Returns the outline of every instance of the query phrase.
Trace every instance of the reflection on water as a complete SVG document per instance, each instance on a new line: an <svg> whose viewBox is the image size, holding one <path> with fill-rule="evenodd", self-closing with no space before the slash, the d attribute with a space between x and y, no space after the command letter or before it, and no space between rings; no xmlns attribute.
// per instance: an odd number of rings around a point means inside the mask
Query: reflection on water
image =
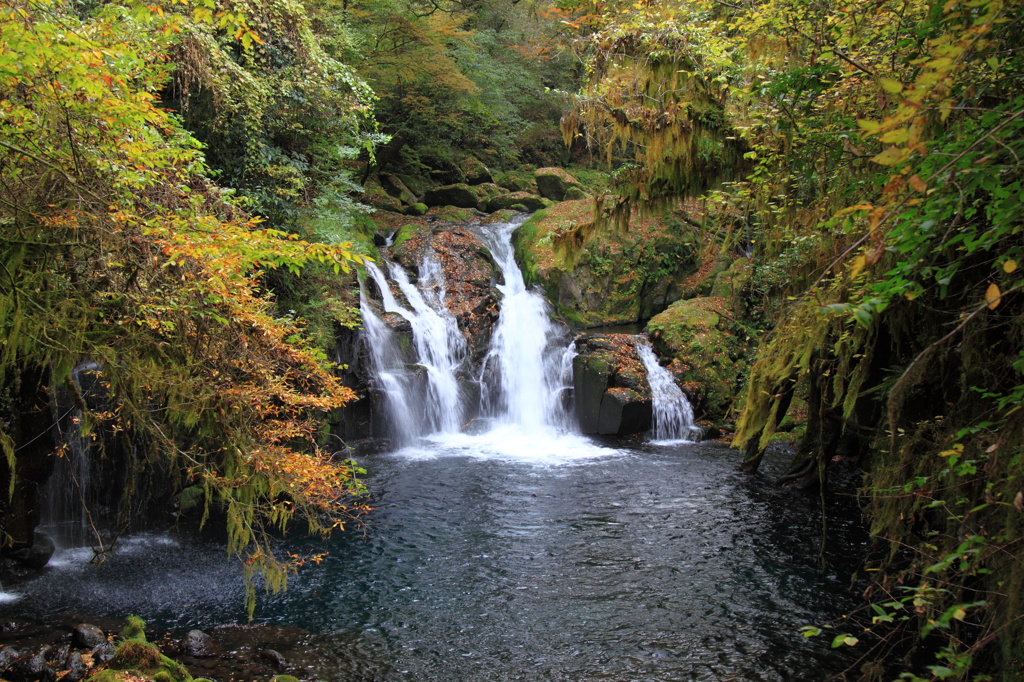
<svg viewBox="0 0 1024 682"><path fill-rule="evenodd" d="M818 680L845 666L822 641L801 639L799 626L826 621L851 608L853 600L844 589L860 550L856 527L838 518L829 522L836 539L830 575L817 569L816 499L769 486L765 479L736 473L736 453L716 444L632 449L604 448L571 436L529 443L511 431L498 438L455 436L365 461L376 508L365 530L334 537L322 565L304 568L285 593L261 600L257 620L294 625L321 633L323 651L350 649L354 638L383 661L370 673L362 669L359 679L433 680L592 679L697 680ZM18 588L24 598L0 609L41 615L69 608L107 615L140 614L157 626L180 630L244 619L239 571L216 546L162 536L141 536L126 545L104 566L93 566L74 553L66 554L42 578ZM328 657L316 673L323 679L357 679L344 666L331 668ZM312 541L292 543L313 550Z"/></svg>

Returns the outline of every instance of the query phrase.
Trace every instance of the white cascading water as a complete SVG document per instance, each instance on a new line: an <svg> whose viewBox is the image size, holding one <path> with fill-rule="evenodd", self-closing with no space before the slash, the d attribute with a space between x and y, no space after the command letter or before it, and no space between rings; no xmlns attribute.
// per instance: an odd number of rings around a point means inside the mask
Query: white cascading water
<svg viewBox="0 0 1024 682"><path fill-rule="evenodd" d="M399 265L385 262L392 277L412 307L411 311L400 305L391 291L385 274L372 263L367 263L367 272L378 286L386 312L398 314L411 324L416 363L426 371L426 395L415 403L415 411L410 399L414 381L406 367L392 333L366 303L364 296L361 306L371 358L388 403L394 438L405 443L417 436L435 432L448 433L457 431L462 425L463 411L457 377L457 372L466 354L466 343L451 314L443 304L443 287L437 262L427 258L421 265L421 284L427 292L426 296L410 282L407 274Z"/></svg>
<svg viewBox="0 0 1024 682"><path fill-rule="evenodd" d="M501 423L518 425L531 430L546 426L567 429L570 422L563 397L571 377L572 345L566 342L564 331L552 323L547 305L543 297L527 288L522 274L515 260L511 237L518 223L501 223L480 232L502 273L505 283L497 287L501 293L500 315L483 368L485 374L493 363L497 365L498 386L496 393L499 399L493 416Z"/></svg>
<svg viewBox="0 0 1024 682"><path fill-rule="evenodd" d="M638 336L635 343L638 354L645 367L652 395L653 409L653 422L651 432L655 441L664 441L675 442L692 439L698 435L700 430L695 426L692 408L688 400L671 375L660 363L646 337Z"/></svg>
<svg viewBox="0 0 1024 682"><path fill-rule="evenodd" d="M418 426L412 409L407 399L411 391L412 378L408 371L392 331L375 313L367 302L365 290L360 288L360 306L363 324L363 337L367 345L375 379L384 396L390 418L390 435L397 442L404 443L411 442L418 434Z"/></svg>
<svg viewBox="0 0 1024 682"><path fill-rule="evenodd" d="M521 222L481 226L477 231L502 272L500 314L489 348L479 370L480 406L462 404L467 392L459 391L456 376L465 369L466 343L446 307L443 275L437 260L429 257L420 265L420 275L415 286L400 266L384 261L385 270L368 263L367 272L380 290L384 310L401 316L413 326L413 347L405 353L398 347L397 336L374 312L363 297L364 334L377 384L382 390L393 435L404 457L434 457L441 453L487 458L494 457L548 463L606 455L606 450L577 435L566 398L572 383L572 358L576 352L566 332L551 321L544 297L528 290L514 258L510 235ZM427 397L414 379L406 363L417 363L427 369L430 385ZM467 432L458 431L462 417L479 415L486 418ZM387 282L394 281L408 302L409 310L397 301ZM433 410L434 417L408 417L424 409Z"/></svg>
<svg viewBox="0 0 1024 682"><path fill-rule="evenodd" d="M96 502L91 483L93 439L82 432L83 413L64 389L55 392L52 405L57 437L62 446L62 454L54 460L54 469L42 491L40 509L40 524L58 545L74 547L86 544L90 535L87 516L82 504L92 505ZM84 361L72 369L70 378L84 398L96 393L102 377L100 364L92 361Z"/></svg>

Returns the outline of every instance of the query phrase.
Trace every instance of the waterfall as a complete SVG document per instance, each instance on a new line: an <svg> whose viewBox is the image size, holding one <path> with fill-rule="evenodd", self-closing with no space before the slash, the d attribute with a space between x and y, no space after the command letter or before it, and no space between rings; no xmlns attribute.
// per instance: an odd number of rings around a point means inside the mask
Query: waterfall
<svg viewBox="0 0 1024 682"><path fill-rule="evenodd" d="M653 407L653 419L652 434L655 441L678 441L690 439L699 435L700 429L695 426L692 408L688 400L671 375L660 363L646 337L638 336L635 341L638 354L645 367L652 395Z"/></svg>
<svg viewBox="0 0 1024 682"><path fill-rule="evenodd" d="M52 406L55 422L55 439L60 447L60 456L55 458L53 471L42 491L40 509L40 526L48 529L50 535L63 546L81 546L92 536L85 505L95 508L98 495L91 484L93 438L82 431L83 413L74 400L62 386L54 392ZM70 378L85 401L97 400L103 393L101 369L97 362L85 361L72 368Z"/></svg>
<svg viewBox="0 0 1024 682"><path fill-rule="evenodd" d="M568 343L564 331L552 322L547 305L543 297L527 288L522 273L515 261L511 235L520 223L502 223L480 231L504 278L504 284L497 287L502 295L499 318L481 376L485 383L489 367L496 366L497 390L487 392L498 396L498 404L491 407L492 414L500 423L517 425L530 429L546 426L568 428L570 420L563 397L571 381L572 344Z"/></svg>
<svg viewBox="0 0 1024 682"><path fill-rule="evenodd" d="M409 442L418 436L436 432L449 433L457 431L462 424L463 412L457 375L466 354L466 343L453 317L443 303L444 290L439 263L425 256L420 266L420 289L413 285L407 274L399 265L384 260L385 266L412 309L408 309L399 304L383 271L372 263L367 263L367 272L379 289L385 312L398 314L409 323L412 335L412 365L422 368L426 375L426 389L419 396L416 378L405 359L393 332L374 312L367 302L365 292L361 292L361 307L364 323L364 333L376 379L386 397L393 436L400 442Z"/></svg>
<svg viewBox="0 0 1024 682"><path fill-rule="evenodd" d="M520 222L478 227L476 232L489 249L505 281L497 287L501 295L499 317L487 352L477 372L466 367L467 343L445 301L445 282L440 263L429 248L419 264L415 283L400 265L382 258L380 264L366 263L368 278L376 284L384 312L394 314L408 322L412 337L407 349L402 347L400 334L386 324L369 303L366 289L360 290L365 342L376 385L382 391L392 437L405 446L426 435L458 433L468 415L489 417L496 426L515 426L529 432L546 429L570 430L571 421L566 398L571 384L571 368L574 349L565 331L552 322L543 296L528 290L514 257L510 236ZM460 378L474 377L479 385L480 405L466 404L467 396L475 392L461 390Z"/></svg>
<svg viewBox="0 0 1024 682"><path fill-rule="evenodd" d="M407 398L411 391L412 378L407 369L393 332L375 313L367 302L365 288L360 288L360 307L363 324L363 338L367 346L374 378L385 399L390 420L390 435L397 442L404 443L411 442L418 434L418 424ZM383 276L378 269L376 272Z"/></svg>

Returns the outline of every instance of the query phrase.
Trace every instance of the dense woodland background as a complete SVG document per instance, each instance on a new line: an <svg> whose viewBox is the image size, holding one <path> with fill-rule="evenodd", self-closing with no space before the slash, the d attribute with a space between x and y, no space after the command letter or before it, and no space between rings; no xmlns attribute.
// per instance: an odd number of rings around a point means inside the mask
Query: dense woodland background
<svg viewBox="0 0 1024 682"><path fill-rule="evenodd" d="M635 234L652 235L698 276L721 263L735 273L722 352L735 360L708 402L719 424L733 425L747 471L755 471L765 448L796 422L796 461L787 483L821 491L831 463L851 459L864 467L862 502L875 541L862 569L873 578L861 614L805 631L864 652L855 675L878 680L896 655L907 679L1020 679L1024 674L1024 549L1024 410L1024 235L1024 86L1020 2L997 0L532 1L168 0L153 4L6 0L0 7L0 415L7 546L31 541L31 510L19 507L38 483L40 462L51 454L49 395L60 388L84 404L70 375L84 357L101 365L109 410L84 409L87 430L136 454L125 496L145 495L147 480L167 480L227 518L230 550L281 586L290 567L270 551L268 531L300 515L316 533L343 526L361 513L354 466L330 458L324 416L355 398L327 358L338 328L358 328L356 275L384 215L411 210L385 186L392 175L435 186L463 182L480 164L503 189L527 190L535 167L568 166L591 196L550 208L521 240L523 265L542 287L555 271L596 268ZM657 326L662 351L684 356L692 339L669 314ZM622 320L552 302L578 327ZM630 266L660 276L671 266L638 248ZM640 306L632 316L642 322L658 311Z"/></svg>

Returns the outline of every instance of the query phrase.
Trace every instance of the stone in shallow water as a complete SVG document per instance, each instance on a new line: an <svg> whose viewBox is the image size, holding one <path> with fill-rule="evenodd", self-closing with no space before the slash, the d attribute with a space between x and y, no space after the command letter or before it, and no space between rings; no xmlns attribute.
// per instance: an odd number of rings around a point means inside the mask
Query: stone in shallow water
<svg viewBox="0 0 1024 682"><path fill-rule="evenodd" d="M74 626L72 630L72 641L77 648L90 649L107 643L107 639L103 631L97 626L83 623Z"/></svg>
<svg viewBox="0 0 1024 682"><path fill-rule="evenodd" d="M218 646L211 636L200 630L191 630L188 634L184 643L185 650L189 655L198 658L210 657L218 655L222 652L222 648Z"/></svg>
<svg viewBox="0 0 1024 682"><path fill-rule="evenodd" d="M652 405L645 371L638 357L632 335L586 333L576 339L577 356L573 359L573 377L576 411L581 431L586 434L625 435L647 431L651 425Z"/></svg>

